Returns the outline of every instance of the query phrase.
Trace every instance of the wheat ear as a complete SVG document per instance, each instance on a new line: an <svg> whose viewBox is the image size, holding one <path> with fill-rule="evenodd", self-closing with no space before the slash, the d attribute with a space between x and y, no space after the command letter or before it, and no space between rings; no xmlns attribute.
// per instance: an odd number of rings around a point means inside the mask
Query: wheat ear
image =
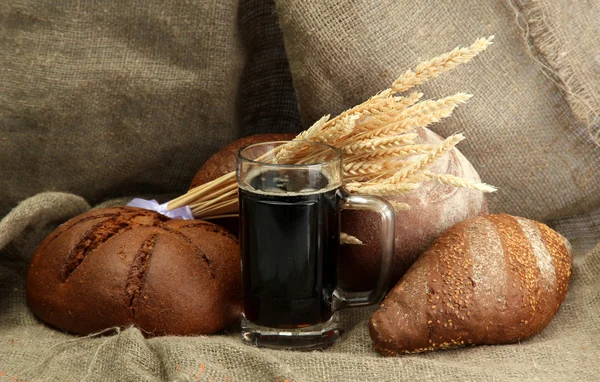
<svg viewBox="0 0 600 382"><path fill-rule="evenodd" d="M469 180L459 177L448 174L440 174L434 173L427 171L422 172L424 175L441 183L449 185L460 188L465 188L477 190L488 193L495 192L498 190L495 187L481 182L477 182Z"/></svg>
<svg viewBox="0 0 600 382"><path fill-rule="evenodd" d="M456 134L449 137L427 154L414 161L408 162L406 166L397 172L391 177L382 182L385 184L394 184L400 182L420 170L427 166L440 156L450 150L457 144L465 138L462 134Z"/></svg>
<svg viewBox="0 0 600 382"><path fill-rule="evenodd" d="M342 152L345 154L359 155L363 153L371 152L382 149L389 149L391 148L409 144L414 144L414 139L418 137L418 133L408 133L410 134L405 134L388 137L361 140L344 146L342 148Z"/></svg>
<svg viewBox="0 0 600 382"><path fill-rule="evenodd" d="M371 129L375 126L380 126L395 122L402 118L407 114L407 110L417 104L424 94L415 92L405 98L399 97L394 98L401 98L385 113L360 114L364 117L359 122L355 131L362 132Z"/></svg>
<svg viewBox="0 0 600 382"><path fill-rule="evenodd" d="M359 239L351 235L341 232L340 235L340 243L342 244L359 245L363 245L363 242Z"/></svg>
<svg viewBox="0 0 600 382"><path fill-rule="evenodd" d="M416 155L427 154L437 146L433 144L418 144L414 145L407 145L378 150L354 156L352 160L372 161L377 160L379 161L399 158L403 158Z"/></svg>
<svg viewBox="0 0 600 382"><path fill-rule="evenodd" d="M420 64L403 74L387 89L331 119L327 115L316 122L306 131L298 135L295 139L325 142L342 150L344 154L343 169L345 187L349 192L385 195L397 195L417 189L422 183L433 180L458 187L470 188L492 193L496 189L488 185L445 174L433 174L426 170L432 163L451 149L464 137L459 134L453 136L436 145L418 145L414 142L419 135L409 130L429 125L450 116L455 107L472 97L463 93L437 100L421 101L422 93L414 92L404 97L396 95L469 61L491 44L492 37L479 39L468 48L457 48L450 52ZM238 211L235 172L231 172L215 180L195 188L168 203L168 209L189 205L195 217L206 218L235 215ZM309 145L294 142L279 146L256 159L269 163L317 163L323 154L311 149ZM406 203L392 202L396 210L405 210L409 208ZM400 159L414 155L419 155L413 158Z"/></svg>
<svg viewBox="0 0 600 382"><path fill-rule="evenodd" d="M372 162L364 161L362 162L354 162L343 164L344 177L355 176L359 175L362 176L376 174L380 172L384 164L380 162Z"/></svg>
<svg viewBox="0 0 600 382"><path fill-rule="evenodd" d="M470 47L462 48L458 47L448 53L438 56L431 60L423 62L416 66L414 70L408 70L402 75L392 84L391 89L395 92L403 92L438 76L443 73L455 68L459 65L466 63L483 51L492 43L494 36L486 38L481 38L475 41Z"/></svg>
<svg viewBox="0 0 600 382"><path fill-rule="evenodd" d="M399 121L391 123L365 131L358 136L362 139L391 136L403 133L419 127L424 127L436 122L451 115L453 111L459 104L467 102L473 95L462 93L457 93L457 94L437 100L429 100L418 103L404 111L402 117Z"/></svg>
<svg viewBox="0 0 600 382"><path fill-rule="evenodd" d="M388 201L393 207L396 211L407 211L411 208L409 204L401 202L391 201L393 200L388 200Z"/></svg>
<svg viewBox="0 0 600 382"><path fill-rule="evenodd" d="M316 136L320 133L324 126L328 121L330 117L330 115L325 115L318 120L310 127L305 131L299 134L294 140L306 140L310 138L312 138Z"/></svg>
<svg viewBox="0 0 600 382"><path fill-rule="evenodd" d="M374 184L366 183L362 183L357 182L353 183L349 183L344 186L350 192L362 194L387 195L396 195L402 193L406 193L412 191L420 187L420 183L406 183L408 182L390 184L372 183Z"/></svg>

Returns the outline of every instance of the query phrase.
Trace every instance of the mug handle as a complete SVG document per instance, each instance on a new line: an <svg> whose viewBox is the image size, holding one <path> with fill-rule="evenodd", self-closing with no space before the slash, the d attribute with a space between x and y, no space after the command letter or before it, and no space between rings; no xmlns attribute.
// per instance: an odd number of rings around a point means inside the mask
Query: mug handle
<svg viewBox="0 0 600 382"><path fill-rule="evenodd" d="M381 301L385 295L387 291L392 272L393 264L395 232L395 209L383 198L378 196L364 195L351 195L342 190L342 198L341 209L366 210L378 212L382 220L381 231L381 262L379 276L375 289L364 292L348 292L338 287L334 290L332 305L333 311L345 308L365 306L375 304Z"/></svg>

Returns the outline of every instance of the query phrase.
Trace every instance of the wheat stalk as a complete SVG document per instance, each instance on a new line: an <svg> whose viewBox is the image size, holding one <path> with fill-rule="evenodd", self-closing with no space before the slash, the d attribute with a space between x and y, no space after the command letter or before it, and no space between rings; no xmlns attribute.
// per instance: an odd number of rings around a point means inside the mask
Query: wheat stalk
<svg viewBox="0 0 600 382"><path fill-rule="evenodd" d="M448 185L494 193L495 188L484 183L476 182L447 174L436 174L426 170L437 160L449 151L465 137L461 134L453 135L438 144L425 144L415 143L419 135L412 130L430 125L450 116L456 107L470 99L472 95L460 93L436 100L421 101L423 94L415 91L407 96L396 95L469 61L491 44L492 37L477 39L469 48L459 48L418 65L412 70L408 70L393 82L389 88L332 118L327 114L291 141L256 159L278 163L315 163L322 159L322 154L310 150L301 141L323 142L338 148L344 153L343 164L344 187L349 192L382 195L398 195L415 191L422 183L432 180ZM208 219L216 217L235 216L238 211L236 178L233 172L191 190L168 203L168 209L189 205L195 217ZM391 202L396 210L411 209L407 203ZM341 241L350 243L359 240L343 233Z"/></svg>

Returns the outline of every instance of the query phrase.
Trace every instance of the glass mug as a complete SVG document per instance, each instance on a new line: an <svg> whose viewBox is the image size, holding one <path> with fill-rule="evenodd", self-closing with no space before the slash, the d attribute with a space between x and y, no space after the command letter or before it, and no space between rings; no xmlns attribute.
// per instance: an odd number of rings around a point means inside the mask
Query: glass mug
<svg viewBox="0 0 600 382"><path fill-rule="evenodd" d="M374 196L348 195L342 188L342 153L330 145L305 141L261 142L242 148L237 155L237 178L239 190L240 240L244 303L241 329L243 341L254 345L273 348L306 350L324 348L334 343L340 336L336 312L343 308L371 305L381 301L387 290L393 262L395 212L385 199ZM340 242L340 209L360 209L378 211L382 221L382 255L380 273L376 289L366 292L347 292L337 287L337 266Z"/></svg>

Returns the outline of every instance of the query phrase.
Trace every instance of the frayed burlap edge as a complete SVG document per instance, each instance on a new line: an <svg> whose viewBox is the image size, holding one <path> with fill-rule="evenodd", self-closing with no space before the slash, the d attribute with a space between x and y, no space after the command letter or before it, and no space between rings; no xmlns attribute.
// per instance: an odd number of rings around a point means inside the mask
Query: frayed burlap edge
<svg viewBox="0 0 600 382"><path fill-rule="evenodd" d="M506 0L514 12L517 24L522 31L528 54L540 68L544 74L564 92L568 103L573 115L585 125L592 140L600 147L600 111L595 103L594 90L591 85L592 79L585 80L571 57L568 53L569 49L568 45L558 33L561 28L555 24L554 20L546 14L547 10L544 6L544 1L532 0L525 2L518 0Z"/></svg>

